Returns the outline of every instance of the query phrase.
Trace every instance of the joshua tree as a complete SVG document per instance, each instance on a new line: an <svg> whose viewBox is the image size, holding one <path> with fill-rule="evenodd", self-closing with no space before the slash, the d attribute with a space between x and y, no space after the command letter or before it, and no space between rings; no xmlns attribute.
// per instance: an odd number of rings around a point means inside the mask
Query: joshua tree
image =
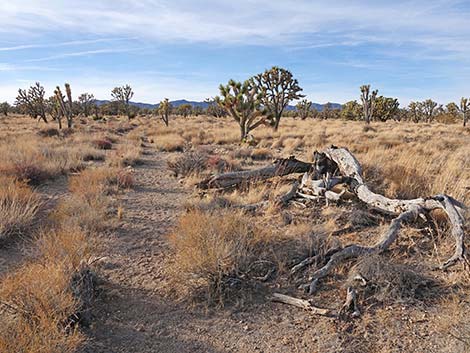
<svg viewBox="0 0 470 353"><path fill-rule="evenodd" d="M359 120L361 117L361 112L362 108L360 104L355 100L354 101L350 101L346 103L343 105L340 113L340 117L347 120Z"/></svg>
<svg viewBox="0 0 470 353"><path fill-rule="evenodd" d="M423 112L422 102L415 102L413 101L409 103L408 107L411 117L412 121L416 123L420 122L424 113Z"/></svg>
<svg viewBox="0 0 470 353"><path fill-rule="evenodd" d="M311 111L312 103L312 102L305 99L303 99L296 105L296 109L301 119L301 120L305 120L309 115Z"/></svg>
<svg viewBox="0 0 470 353"><path fill-rule="evenodd" d="M438 105L438 104L430 99L428 99L421 103L423 112L425 119L426 122L429 123L434 119L435 114L435 110Z"/></svg>
<svg viewBox="0 0 470 353"><path fill-rule="evenodd" d="M131 111L130 106L130 101L133 97L134 93L129 85L124 85L126 86L116 87L112 90L111 94L114 100L115 101L119 103L120 107L128 118L130 120L134 117L134 113Z"/></svg>
<svg viewBox="0 0 470 353"><path fill-rule="evenodd" d="M217 104L214 98L206 98L204 102L208 104L207 108L206 109L206 113L209 115L219 118L227 115L227 112L225 108Z"/></svg>
<svg viewBox="0 0 470 353"><path fill-rule="evenodd" d="M220 85L219 88L221 97L216 97L215 100L219 106L223 107L229 114L240 126L241 140L246 139L249 132L266 122L266 118L262 116L264 112L260 109L261 105L259 94L259 87L253 84L253 80L248 80L243 83L237 82L230 80L227 85Z"/></svg>
<svg viewBox="0 0 470 353"><path fill-rule="evenodd" d="M261 104L266 110L271 124L276 132L277 131L282 114L284 110L290 101L302 98L305 96L298 93L302 91L302 89L290 71L275 66L270 69L253 77L253 84L257 85L260 94Z"/></svg>
<svg viewBox="0 0 470 353"><path fill-rule="evenodd" d="M370 124L370 121L373 115L375 101L376 95L377 97L378 90L373 90L375 91L370 92L370 85L364 85L360 87L361 93L361 99L363 107L363 113L366 124Z"/></svg>
<svg viewBox="0 0 470 353"><path fill-rule="evenodd" d="M54 92L56 99L62 113L62 115L66 117L67 123L68 128L72 128L74 115L73 108L73 103L70 85L67 82L65 85L66 96L63 95L59 86L57 86ZM60 118L59 120L59 125L61 128Z"/></svg>
<svg viewBox="0 0 470 353"><path fill-rule="evenodd" d="M80 112L86 117L87 117L91 114L93 106L95 103L95 99L93 94L86 93L82 93L78 98L78 103L80 108Z"/></svg>
<svg viewBox="0 0 470 353"><path fill-rule="evenodd" d="M16 99L15 105L20 108L34 119L38 118L43 120L46 124L48 122L46 116L45 90L43 86L42 87L38 81L34 86L32 86L27 90L18 89L18 95Z"/></svg>
<svg viewBox="0 0 470 353"><path fill-rule="evenodd" d="M461 98L460 107L460 111L462 112L463 116L463 126L465 127L469 118L470 112L470 99L468 99L463 97Z"/></svg>
<svg viewBox="0 0 470 353"><path fill-rule="evenodd" d="M8 116L8 114L11 108L10 104L8 102L4 102L0 104L0 113L6 116Z"/></svg>
<svg viewBox="0 0 470 353"><path fill-rule="evenodd" d="M59 129L62 129L62 120L63 114L60 105L59 101L57 99L56 95L54 95L49 98L46 102L47 106L47 112L51 115L53 120L57 122L58 124Z"/></svg>
<svg viewBox="0 0 470 353"><path fill-rule="evenodd" d="M399 103L397 99L381 96L380 96L375 99L374 105L374 109L373 114L374 120L386 121L390 119L395 119L398 114L399 107Z"/></svg>
<svg viewBox="0 0 470 353"><path fill-rule="evenodd" d="M190 116L193 112L193 108L191 104L185 103L187 104L182 104L176 108L176 114L181 116L186 117Z"/></svg>
<svg viewBox="0 0 470 353"><path fill-rule="evenodd" d="M167 127L169 124L169 117L172 107L171 103L170 103L168 98L165 98L164 100L160 102L158 109L158 112L161 116L162 121L164 122Z"/></svg>

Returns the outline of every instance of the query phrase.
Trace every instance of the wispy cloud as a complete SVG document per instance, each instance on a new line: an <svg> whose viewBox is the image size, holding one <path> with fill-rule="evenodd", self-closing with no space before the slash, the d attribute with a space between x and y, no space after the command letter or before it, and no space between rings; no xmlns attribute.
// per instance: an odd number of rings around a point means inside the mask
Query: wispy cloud
<svg viewBox="0 0 470 353"><path fill-rule="evenodd" d="M106 43L119 41L133 39L131 38L99 38L101 39L83 40L79 40L63 42L55 43L33 44L15 45L17 46L0 47L0 52L4 52L22 50L30 49L51 48L73 46L78 46L94 44L101 43Z"/></svg>
<svg viewBox="0 0 470 353"><path fill-rule="evenodd" d="M38 62L55 60L73 57L78 57L96 55L102 54L119 53L124 53L141 50L142 48L109 48L105 49L90 50L77 52L63 53L55 55L39 58L25 60L25 62Z"/></svg>

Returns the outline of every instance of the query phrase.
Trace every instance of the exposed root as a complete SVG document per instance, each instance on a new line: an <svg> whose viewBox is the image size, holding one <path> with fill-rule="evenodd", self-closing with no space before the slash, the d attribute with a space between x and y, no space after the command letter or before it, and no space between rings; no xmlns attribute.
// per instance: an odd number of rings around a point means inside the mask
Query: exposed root
<svg viewBox="0 0 470 353"><path fill-rule="evenodd" d="M348 312L352 312L350 317L356 318L354 317L359 317L361 314L357 304L357 294L356 290L352 287L348 287L347 290L347 294L345 302L339 312L340 317L345 316Z"/></svg>

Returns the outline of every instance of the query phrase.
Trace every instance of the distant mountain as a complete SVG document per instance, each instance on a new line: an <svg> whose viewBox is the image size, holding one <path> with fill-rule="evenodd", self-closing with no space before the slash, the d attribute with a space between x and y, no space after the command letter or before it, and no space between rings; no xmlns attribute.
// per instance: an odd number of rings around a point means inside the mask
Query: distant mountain
<svg viewBox="0 0 470 353"><path fill-rule="evenodd" d="M185 104L189 104L193 107L199 107L203 109L207 108L209 104L206 102L190 101L183 99L170 102L174 108ZM130 102L131 105L136 106L142 109L153 109L158 108L159 104L154 104L138 102ZM313 103L312 106L314 108L318 111L323 111L323 110L327 103L325 104ZM96 104L99 106L111 102L108 100L96 100ZM329 103L333 109L340 109L343 105L336 103ZM292 105L288 105L286 108L287 111L291 111L297 109Z"/></svg>

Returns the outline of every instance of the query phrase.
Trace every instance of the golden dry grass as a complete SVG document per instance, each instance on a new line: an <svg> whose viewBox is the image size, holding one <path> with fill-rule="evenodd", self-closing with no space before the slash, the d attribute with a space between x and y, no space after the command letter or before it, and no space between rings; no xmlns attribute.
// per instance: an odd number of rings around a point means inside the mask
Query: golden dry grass
<svg viewBox="0 0 470 353"><path fill-rule="evenodd" d="M12 177L0 176L0 239L16 234L21 234L27 232L32 225L36 215L40 207L41 203L39 195L33 191L30 187L23 182L18 181Z"/></svg>
<svg viewBox="0 0 470 353"><path fill-rule="evenodd" d="M254 250L263 239L262 231L248 218L240 212L219 210L211 212L204 212L197 210L193 210L181 217L177 226L170 238L170 242L175 252L175 259L172 271L192 294L202 294L209 303L224 304L225 292L230 286L231 279L236 280L236 276L241 272L246 271L253 260Z"/></svg>
<svg viewBox="0 0 470 353"><path fill-rule="evenodd" d="M1 320L4 324L0 329L0 352L25 352L29 353L38 352L50 353L75 352L85 338L76 328L68 326L71 318L77 311L79 307L78 301L71 289L71 278L79 269L83 261L87 261L92 253L92 243L86 234L77 227L71 227L67 226L42 232L36 240L33 249L37 253L34 260L22 266L17 270L3 278L0 287L0 299L7 310L3 310L3 315L9 316L9 320Z"/></svg>

